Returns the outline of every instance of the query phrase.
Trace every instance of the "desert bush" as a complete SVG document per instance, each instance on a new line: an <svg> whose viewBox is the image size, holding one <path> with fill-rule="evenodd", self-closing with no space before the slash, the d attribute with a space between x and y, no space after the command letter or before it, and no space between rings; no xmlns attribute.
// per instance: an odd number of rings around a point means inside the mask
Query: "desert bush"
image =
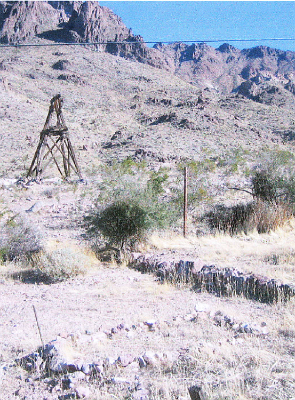
<svg viewBox="0 0 295 400"><path fill-rule="evenodd" d="M253 197L260 199L267 202L277 202L279 197L279 191L282 187L282 180L278 177L275 176L269 172L263 171L256 171L252 178L251 182L252 188Z"/></svg>
<svg viewBox="0 0 295 400"><path fill-rule="evenodd" d="M19 267L16 272L11 273L10 276L14 279L19 280L25 283L42 283L49 284L59 282L76 276L80 274L84 274L88 265L92 262L86 255L75 249L71 248L61 248L50 252L42 250L42 251L34 255L26 264Z"/></svg>
<svg viewBox="0 0 295 400"><path fill-rule="evenodd" d="M283 205L288 206L294 214L295 208L295 180L294 176L280 175L276 174L271 171L256 171L252 178L252 193L254 198L260 199L269 203L274 203L278 205Z"/></svg>
<svg viewBox="0 0 295 400"><path fill-rule="evenodd" d="M241 232L248 232L248 223L250 216L253 212L253 203L248 204L241 204L232 206L218 205L216 206L202 217L202 220L206 222L212 230L227 232L231 234L235 234Z"/></svg>
<svg viewBox="0 0 295 400"><path fill-rule="evenodd" d="M89 263L88 257L79 251L75 250L71 248L63 248L48 252L41 252L38 257L34 260L33 267L35 277L39 277L43 281L48 283L52 283L61 281L77 276L77 275L85 273L86 267Z"/></svg>
<svg viewBox="0 0 295 400"><path fill-rule="evenodd" d="M17 215L10 218L3 223L0 228L0 257L2 261L25 260L30 260L33 254L38 253L42 248L42 237L40 231L29 222L24 216Z"/></svg>
<svg viewBox="0 0 295 400"><path fill-rule="evenodd" d="M246 204L241 204L230 206L218 205L211 211L205 214L201 219L207 223L212 230L227 232L231 235L244 232L246 234L256 229L260 233L265 233L276 229L290 219L292 214L289 206L285 204L271 204L265 201L259 200Z"/></svg>
<svg viewBox="0 0 295 400"><path fill-rule="evenodd" d="M110 246L114 246L122 251L126 245L131 245L142 238L145 232L150 225L147 211L139 205L130 201L116 201L105 208L101 211L97 211L93 213L85 218L85 225L88 233L93 236L100 234L107 239Z"/></svg>
<svg viewBox="0 0 295 400"><path fill-rule="evenodd" d="M163 184L167 181L168 177L168 174L161 171L159 172L153 172L150 179L148 180L147 184L147 188L150 189L151 193L152 193L156 194L154 195L161 194L164 192Z"/></svg>

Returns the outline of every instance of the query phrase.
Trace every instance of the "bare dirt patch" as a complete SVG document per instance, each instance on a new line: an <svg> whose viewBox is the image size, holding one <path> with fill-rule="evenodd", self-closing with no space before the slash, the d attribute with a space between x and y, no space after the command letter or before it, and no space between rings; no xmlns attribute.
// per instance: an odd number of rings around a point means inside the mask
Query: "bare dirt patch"
<svg viewBox="0 0 295 400"><path fill-rule="evenodd" d="M193 292L187 287L176 287L156 282L152 276L144 275L124 267L100 265L89 270L87 276L51 285L34 285L21 283L5 277L1 280L1 385L1 399L27 398L34 399L65 399L74 393L72 389L63 385L63 379L71 379L75 382L71 373L51 376L55 383L37 373L27 372L14 361L33 352L41 345L32 305L36 307L43 339L45 344L58 337L66 338L84 363L104 363L105 368L102 376L89 379L85 374L79 384L89 389L89 399L137 398L143 386L149 399L189 399L188 387L199 381L212 399L246 398L253 399L272 398L289 399L294 387L293 373L295 362L293 326L295 302L270 306L240 298L218 298L210 294ZM246 330L238 334L224 325L216 322L216 315L229 315L238 323L265 326L265 334L259 335L248 334ZM166 354L170 361L163 364L156 362L142 368L137 360L132 366L119 364L118 358L135 360L146 355ZM153 324L154 329L149 329L148 322Z"/></svg>

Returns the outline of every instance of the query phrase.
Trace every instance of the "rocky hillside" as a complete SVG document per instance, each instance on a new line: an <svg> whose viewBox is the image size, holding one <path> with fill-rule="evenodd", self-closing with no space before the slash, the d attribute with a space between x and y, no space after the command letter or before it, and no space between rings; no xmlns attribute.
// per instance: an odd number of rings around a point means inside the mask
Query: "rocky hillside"
<svg viewBox="0 0 295 400"><path fill-rule="evenodd" d="M295 131L295 92L294 77L295 53L261 47L245 50L239 50L225 44L216 49L205 44L188 45L179 43L169 45L157 44L154 49L148 48L140 37L134 36L117 15L95 2L0 2L1 26L0 35L2 43L35 42L46 44L56 43L56 47L2 47L0 59L1 80L0 85L0 129L2 162L0 168L2 176L20 176L28 168L39 139L38 135L44 124L50 99L59 92L64 99L64 115L80 160L82 170L91 175L100 161L110 162L132 158L135 162L144 160L150 163L179 163L185 160L208 160L204 168L213 169L217 166L239 170L238 162L245 171L260 162L261 155L289 150L288 157L292 159ZM59 46L58 42L67 40L81 42L101 41L100 51L92 46ZM125 44L111 43L118 40Z"/></svg>
<svg viewBox="0 0 295 400"><path fill-rule="evenodd" d="M173 72L180 77L192 83L213 88L227 93L235 91L255 100L264 102L263 96L259 97L260 92L275 87L294 93L295 53L290 51L283 51L269 48L264 46L260 46L248 49L240 50L228 44L223 44L217 49L209 46L203 43L188 45L181 43L175 43L170 45L157 44L155 48L162 52L167 57L173 61Z"/></svg>
<svg viewBox="0 0 295 400"><path fill-rule="evenodd" d="M182 43L174 43L166 45L160 43L151 48L146 46L142 37L134 35L124 24L120 18L107 8L100 6L98 2L74 2L70 1L60 2L56 1L38 2L0 2L0 43L18 43L44 39L57 42L101 42L100 49L114 55L118 55L127 59L144 63L166 70L191 83L201 88L210 88L223 93L237 92L250 99L262 103L279 105L291 101L295 92L295 53L290 51L283 51L262 46L240 50L226 43L216 49L203 43L189 45ZM125 42L120 45L112 42Z"/></svg>

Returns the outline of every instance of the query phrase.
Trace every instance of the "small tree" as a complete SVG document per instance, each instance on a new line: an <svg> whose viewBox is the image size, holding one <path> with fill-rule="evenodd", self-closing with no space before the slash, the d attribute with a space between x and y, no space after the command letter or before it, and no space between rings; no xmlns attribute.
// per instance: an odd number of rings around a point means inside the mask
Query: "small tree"
<svg viewBox="0 0 295 400"><path fill-rule="evenodd" d="M119 252L119 259L121 256L121 252L125 250L127 245L132 246L138 241L142 239L145 232L150 225L147 211L137 204L125 201L118 201L108 206L103 210L86 217L86 225L88 233L96 237L99 233L108 240L108 245L116 248Z"/></svg>

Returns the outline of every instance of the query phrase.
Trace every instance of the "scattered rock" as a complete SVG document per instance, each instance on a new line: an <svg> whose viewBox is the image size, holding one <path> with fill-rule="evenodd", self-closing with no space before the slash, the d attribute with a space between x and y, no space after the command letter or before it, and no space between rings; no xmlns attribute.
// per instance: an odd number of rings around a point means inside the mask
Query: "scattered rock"
<svg viewBox="0 0 295 400"><path fill-rule="evenodd" d="M85 81L79 76L75 74L62 74L57 77L58 81L59 80L70 82L81 85L85 85Z"/></svg>
<svg viewBox="0 0 295 400"><path fill-rule="evenodd" d="M97 376L95 377L101 376L103 375L104 369L103 365L101 365L96 363L93 363L89 364L82 364L81 369L81 370L85 375L90 376Z"/></svg>
<svg viewBox="0 0 295 400"><path fill-rule="evenodd" d="M177 118L175 113L170 113L168 114L164 114L157 117L154 121L149 124L151 125L157 125L163 123L175 121L176 119Z"/></svg>
<svg viewBox="0 0 295 400"><path fill-rule="evenodd" d="M169 353L163 353L150 351L146 351L143 356L138 358L139 364L141 368L148 366L148 367L157 368L161 368L159 367L166 369L166 370L171 368L174 360L173 359L172 355Z"/></svg>
<svg viewBox="0 0 295 400"><path fill-rule="evenodd" d="M148 104L162 105L167 106L171 106L173 101L172 99L160 98L162 99L157 98L153 98L149 97L146 102Z"/></svg>
<svg viewBox="0 0 295 400"><path fill-rule="evenodd" d="M75 393L78 399L86 399L90 397L91 393L90 389L87 387L83 386L79 386L75 388Z"/></svg>
<svg viewBox="0 0 295 400"><path fill-rule="evenodd" d="M116 131L115 133L111 138L111 140L116 140L121 139L123 135L121 131Z"/></svg>
<svg viewBox="0 0 295 400"><path fill-rule="evenodd" d="M70 62L67 60L60 60L58 61L52 65L52 68L56 70L65 70L70 66Z"/></svg>
<svg viewBox="0 0 295 400"><path fill-rule="evenodd" d="M133 356L129 354L127 354L119 356L118 360L117 361L121 366L125 367L132 363L134 360L134 356Z"/></svg>
<svg viewBox="0 0 295 400"><path fill-rule="evenodd" d="M148 365L147 364L144 358L142 357L138 357L138 360L140 368L144 368Z"/></svg>
<svg viewBox="0 0 295 400"><path fill-rule="evenodd" d="M0 384L3 379L7 369L7 365L5 364L0 364Z"/></svg>
<svg viewBox="0 0 295 400"><path fill-rule="evenodd" d="M37 201L37 202L33 204L30 208L26 210L27 213L31 212L34 213L39 212L43 207L43 206L42 202Z"/></svg>
<svg viewBox="0 0 295 400"><path fill-rule="evenodd" d="M157 322L156 320L150 320L143 323L147 326L148 326L148 330L150 331L154 331L156 330L156 326Z"/></svg>
<svg viewBox="0 0 295 400"><path fill-rule="evenodd" d="M207 397L201 387L197 385L193 386L188 389L191 400L207 400Z"/></svg>

